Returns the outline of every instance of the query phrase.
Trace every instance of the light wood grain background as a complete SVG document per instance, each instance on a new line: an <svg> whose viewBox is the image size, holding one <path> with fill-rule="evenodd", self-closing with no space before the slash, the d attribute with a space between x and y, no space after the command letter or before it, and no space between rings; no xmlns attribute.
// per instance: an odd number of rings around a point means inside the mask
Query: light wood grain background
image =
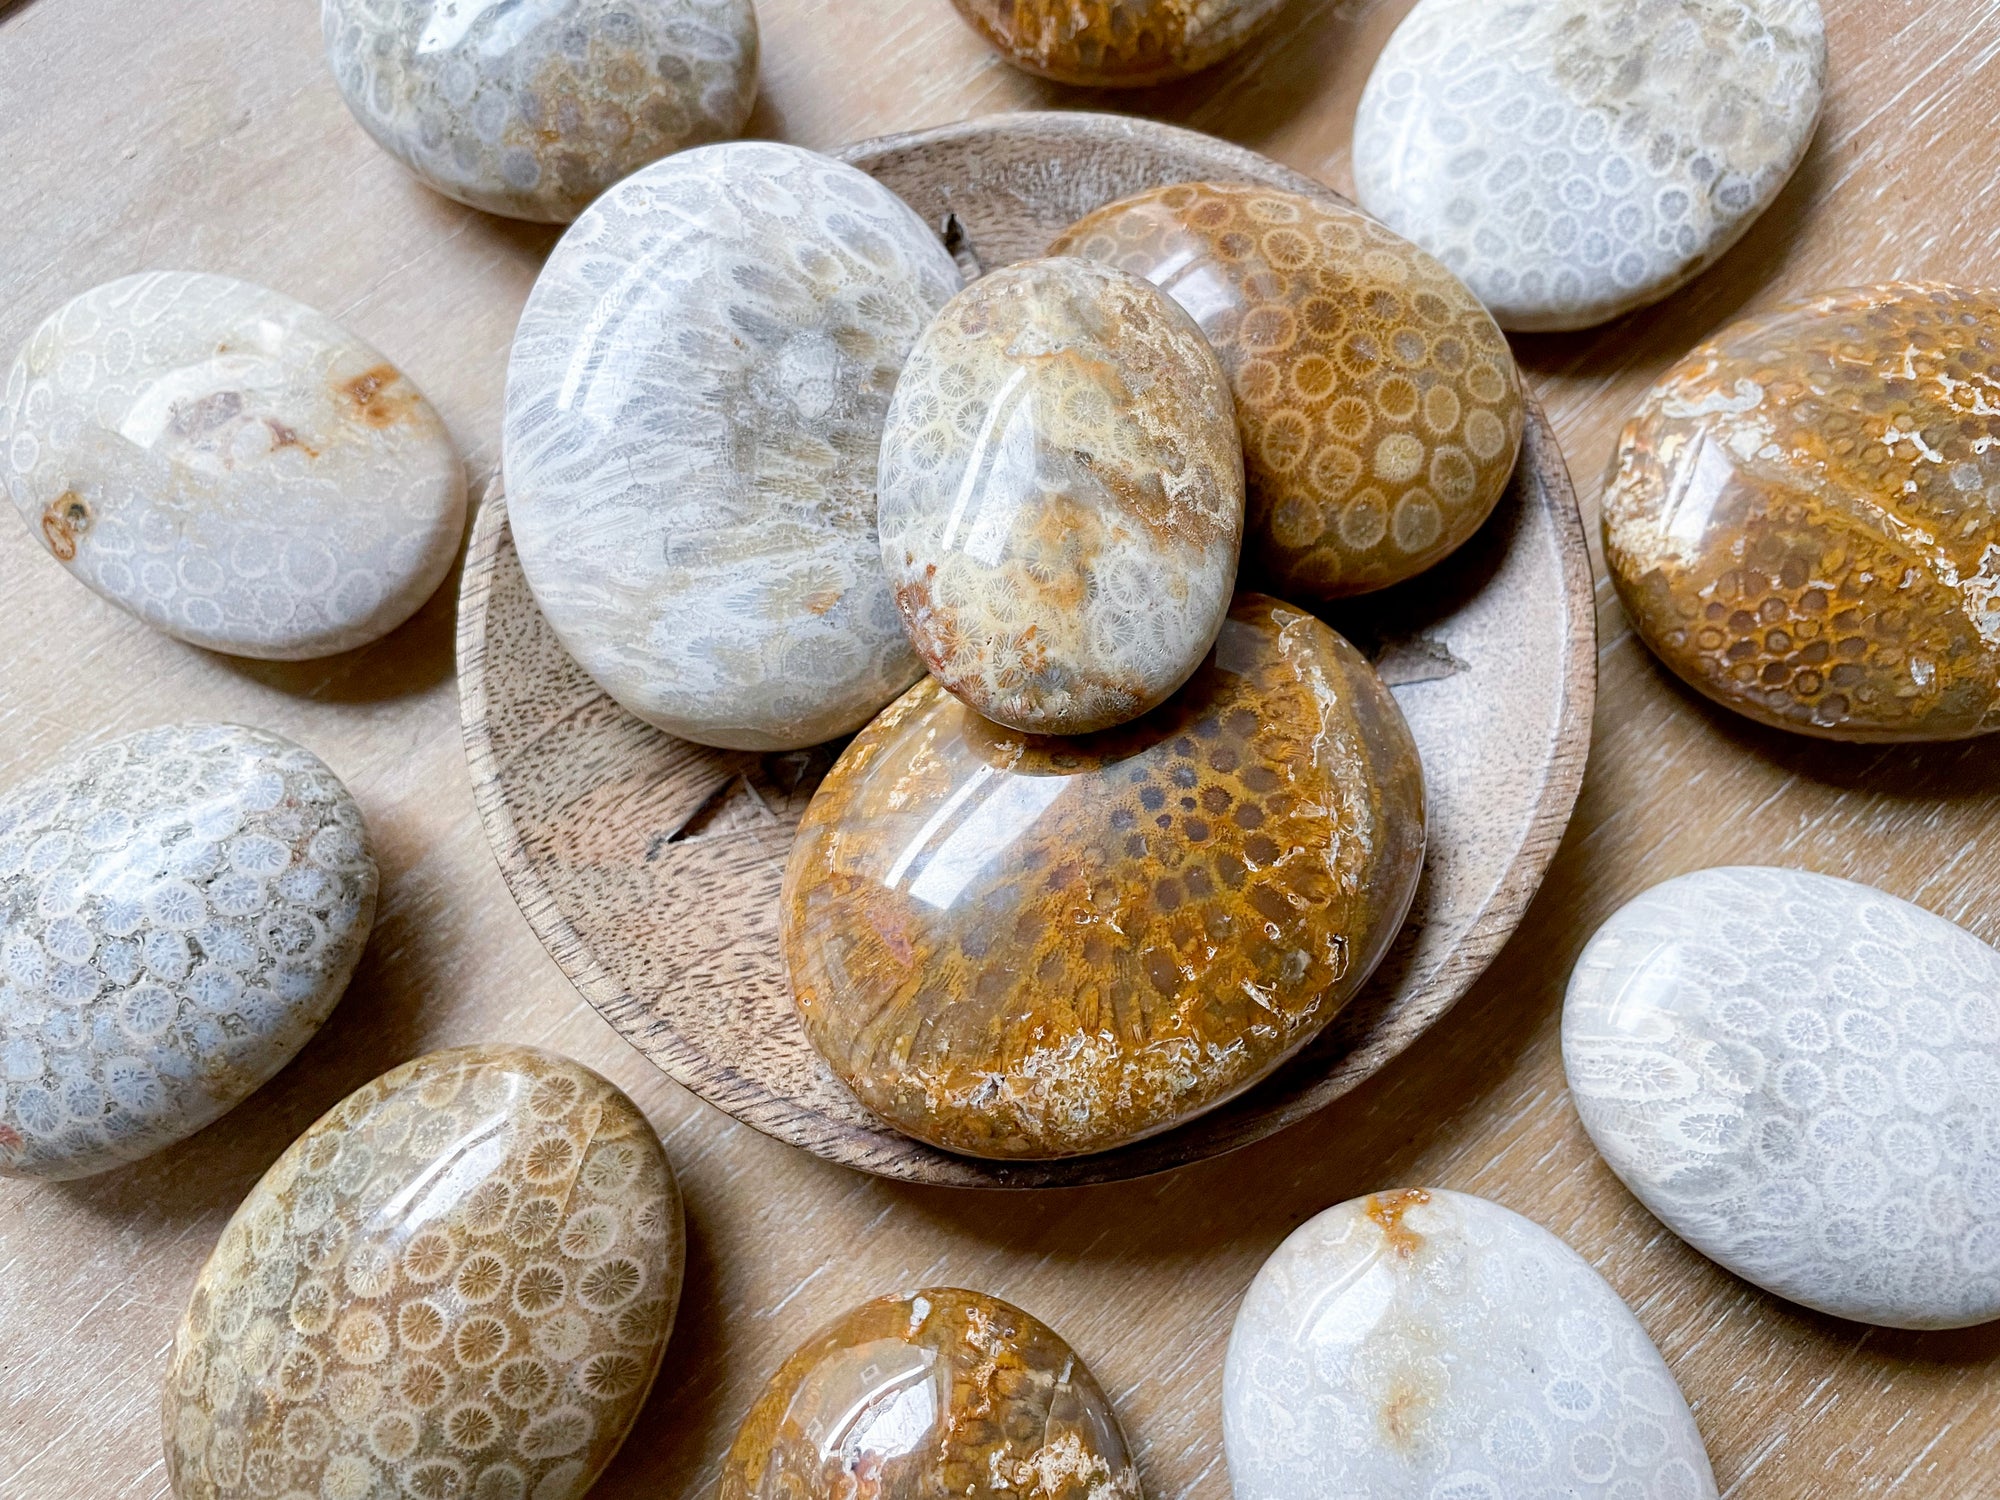
<svg viewBox="0 0 2000 1500"><path fill-rule="evenodd" d="M400 1059L441 1044L502 1039L556 1047L607 1073L639 1099L666 1141L688 1198L688 1286L664 1375L600 1496L702 1494L752 1394L795 1341L854 1299L923 1281L961 1282L1012 1297L1066 1333L1115 1396L1155 1500L1221 1500L1220 1363L1235 1304L1260 1261L1292 1227L1324 1206L1373 1188L1436 1183L1487 1194L1561 1233L1604 1271L1657 1339L1693 1404L1726 1495L1985 1497L2000 1491L2000 1326L1932 1336L1871 1330L1789 1309L1717 1271L1667 1236L1594 1158L1563 1093L1555 1028L1565 970L1596 921L1645 884L1713 862L1768 860L1866 879L2000 939L1996 746L1850 750L1792 740L1729 720L1675 685L1649 660L1600 584L1601 685L1592 763L1574 827L1520 935L1458 1010L1381 1075L1319 1117L1236 1156L1133 1185L1004 1196L887 1185L778 1146L681 1093L611 1032L566 985L506 896L475 819L460 745L451 664L451 584L410 624L377 646L324 664L246 666L156 637L70 581L25 531L0 516L0 785L57 760L68 743L194 714L263 723L325 756L361 798L384 861L383 913L349 996L297 1063L223 1122L145 1165L73 1185L0 1184L0 1497L102 1500L164 1493L154 1407L164 1355L192 1276L234 1204L288 1140L348 1090ZM0 349L11 349L53 304L97 281L149 267L246 275L316 303L389 352L440 405L482 487L497 458L497 412L509 331L552 232L481 217L417 188L350 123L323 70L310 0L28 0L0 11ZM1819 136L1798 181L1724 262L1666 305L1588 334L1517 341L1569 455L1589 517L1620 417L1676 354L1735 315L1807 289L1903 276L2000 281L2000 0L1828 0L1834 85ZM1018 106L1124 107L1238 139L1345 190L1352 108L1375 52L1411 0L1298 0L1257 48L1190 83L1117 99L1036 83L992 60L940 0L764 0L764 95L751 129L816 147Z"/></svg>

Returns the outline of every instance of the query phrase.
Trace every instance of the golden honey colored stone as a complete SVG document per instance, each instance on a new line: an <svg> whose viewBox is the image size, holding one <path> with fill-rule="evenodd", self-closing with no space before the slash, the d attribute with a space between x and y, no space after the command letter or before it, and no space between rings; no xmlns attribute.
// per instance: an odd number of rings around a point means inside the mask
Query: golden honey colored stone
<svg viewBox="0 0 2000 1500"><path fill-rule="evenodd" d="M1227 370L1242 438L1249 489L1244 565L1287 597L1328 598L1362 593L1400 582L1439 561L1470 537L1491 513L1513 470L1526 418L1521 382L1507 340L1481 303L1442 263L1359 212L1266 187L1203 181L1154 190L1103 207L1063 231L1048 252L1103 260L1159 285L1195 319Z"/></svg>
<svg viewBox="0 0 2000 1500"><path fill-rule="evenodd" d="M1180 692L1147 717L1095 736L1029 737L978 717L927 678L857 736L822 783L800 827L784 882L781 937L806 1034L862 1102L907 1134L946 1149L988 1158L1053 1158L1104 1150L1169 1128L1236 1095L1307 1043L1359 989L1393 940L1414 892L1423 851L1422 774L1409 730L1383 682L1354 648L1317 618L1261 595L1239 596L1210 656Z"/></svg>
<svg viewBox="0 0 2000 1500"><path fill-rule="evenodd" d="M963 18L1012 65L1059 82L1093 87L1136 87L1170 81L1212 66L1240 48L1283 7L1284 0L954 0Z"/></svg>
<svg viewBox="0 0 2000 1500"><path fill-rule="evenodd" d="M619 1448L658 1370L680 1291L684 1245L679 1194L659 1140L630 1098L596 1074L564 1058L526 1048L489 1046L439 1051L396 1068L347 1097L284 1152L235 1213L199 1278L173 1346L162 1406L168 1477L179 1500L309 1496L314 1500L575 1500Z"/></svg>
<svg viewBox="0 0 2000 1500"><path fill-rule="evenodd" d="M1139 1481L1110 1401L1070 1346L1037 1318L995 1297L962 1289L934 1288L878 1299L854 1308L802 1344L772 1378L741 1426L724 1466L719 1500L1121 1500L1140 1500Z"/></svg>
<svg viewBox="0 0 2000 1500"><path fill-rule="evenodd" d="M1891 284L1825 294L1733 325L1683 359L1650 392L1623 433L1602 502L1608 568L1639 634L1670 668L1711 699L1770 726L1854 742L1953 739L2000 729L2000 300L1990 293L1934 284Z"/></svg>

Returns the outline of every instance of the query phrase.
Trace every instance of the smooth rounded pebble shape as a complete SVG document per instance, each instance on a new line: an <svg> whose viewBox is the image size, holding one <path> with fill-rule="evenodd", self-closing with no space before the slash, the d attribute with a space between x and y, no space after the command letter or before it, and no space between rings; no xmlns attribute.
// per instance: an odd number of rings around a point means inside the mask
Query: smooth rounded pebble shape
<svg viewBox="0 0 2000 1500"><path fill-rule="evenodd" d="M1826 294L1731 326L1676 364L1649 393L1623 432L1601 503L1607 567L1639 635L1672 671L1715 701L1769 726L1827 738L1874 742L1962 738L2000 725L2000 297L1942 285L1893 284Z"/></svg>
<svg viewBox="0 0 2000 1500"><path fill-rule="evenodd" d="M671 1329L682 1280L684 1241L679 1193L659 1140L630 1098L586 1067L522 1046L474 1046L436 1052L397 1067L348 1096L285 1151L238 1208L201 1273L173 1343L161 1407L168 1476L177 1500L240 1500L268 1496L339 1500L433 1497L469 1500L577 1500L614 1456L653 1383Z"/></svg>
<svg viewBox="0 0 2000 1500"><path fill-rule="evenodd" d="M1776 198L1805 155L1818 120L1826 78L1826 44L1819 0L1420 0L1385 46L1363 91L1352 153L1362 206L1450 266L1510 331L1585 329L1661 299L1722 256Z"/></svg>
<svg viewBox="0 0 2000 1500"><path fill-rule="evenodd" d="M1223 1405L1225 1453L1234 1500L1512 1500L1551 1495L1570 1500L1715 1500L1717 1491L1701 1436L1672 1374L1633 1313L1586 1260L1539 1225L1489 1200L1438 1188L1372 1194L1328 1209L1295 1230L1260 1268L1237 1314L1225 1359Z"/></svg>
<svg viewBox="0 0 2000 1500"><path fill-rule="evenodd" d="M876 530L876 468L885 417L901 366L925 326L961 284L956 263L912 209L860 170L791 145L743 142L694 149L647 167L602 196L564 236L538 278L518 328L508 372L503 454L510 525L535 600L570 653L623 706L666 732L710 746L763 751L808 747L856 730L920 674L882 570Z"/></svg>
<svg viewBox="0 0 2000 1500"><path fill-rule="evenodd" d="M749 118L757 88L758 26L751 0L417 0L321 0L322 31L328 63L350 112L377 144L433 189L473 208L524 220L568 223L613 182L672 152L736 136Z"/></svg>
<svg viewBox="0 0 2000 1500"><path fill-rule="evenodd" d="M718 1500L1059 1500L1140 1500L1140 1484L1111 1404L1085 1365L1061 1337L1026 1312L990 1295L950 1287L880 1298L852 1309L802 1344L774 1375L743 1422L723 1468Z"/></svg>
<svg viewBox="0 0 2000 1500"><path fill-rule="evenodd" d="M953 0L965 21L1011 65L1058 82L1087 87L1139 87L1172 81L1214 65L1243 47L1283 6L1285 0Z"/></svg>
<svg viewBox="0 0 2000 1500"><path fill-rule="evenodd" d="M284 660L322 657L363 645L398 627L432 595L453 562L465 526L464 469L441 419L420 392L383 356L313 308L266 288L214 274L151 272L103 284L72 299L38 325L12 366L0 405L0 472L13 503L49 552L91 589L159 631L195 645L238 656Z"/></svg>
<svg viewBox="0 0 2000 1500"><path fill-rule="evenodd" d="M0 797L0 1176L80 1178L145 1157L221 1117L281 1069L316 1032L341 997L365 945L376 908L378 873L360 811L346 788L318 757L273 733L233 725L194 723L149 729L66 755L60 763Z"/></svg>
<svg viewBox="0 0 2000 1500"><path fill-rule="evenodd" d="M990 719L1031 733L1075 734L1110 728L1154 708L1189 677L1210 648L1231 604L1244 522L1243 464L1225 375L1208 343L1187 315L1144 280L1093 261L1041 259L997 270L958 293L924 331L903 369L885 422L878 479L880 554L916 653L949 691Z"/></svg>
<svg viewBox="0 0 2000 1500"><path fill-rule="evenodd" d="M1604 1159L1647 1208L1697 1250L1773 1294L1837 1316L1898 1328L1954 1328L2000 1318L2000 954L1950 921L1865 885L1796 870L1723 866L1658 884L1621 908L1590 939L1571 977L1563 1014L1562 1051L1573 1102Z"/></svg>
<svg viewBox="0 0 2000 1500"><path fill-rule="evenodd" d="M1491 512L1512 474L1526 417L1521 381L1506 339L1478 299L1433 257L1361 214L1277 190L1227 183L1185 183L1108 204L1069 227L1049 251L1103 260L1160 285L1194 318L1228 371L1249 476L1245 564L1285 597L1326 598L1363 593L1399 582L1440 561L1473 534Z"/></svg>
<svg viewBox="0 0 2000 1500"><path fill-rule="evenodd" d="M1105 1150L1161 1131L1221 1104L1266 1075L1318 1033L1358 991L1394 940L1416 889L1424 842L1422 771L1402 712L1365 658L1319 619L1262 596L1240 595L1209 659L1181 692L1143 720L1087 738L1028 737L980 718L927 678L856 737L822 783L799 829L783 885L780 937L808 1038L865 1105L907 1134L942 1148L985 1158L1048 1159Z"/></svg>

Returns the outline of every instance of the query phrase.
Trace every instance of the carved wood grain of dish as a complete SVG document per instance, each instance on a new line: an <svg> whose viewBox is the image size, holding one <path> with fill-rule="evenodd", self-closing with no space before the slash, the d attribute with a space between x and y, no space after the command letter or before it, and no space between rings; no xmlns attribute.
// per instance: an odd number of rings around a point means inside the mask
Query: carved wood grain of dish
<svg viewBox="0 0 2000 1500"><path fill-rule="evenodd" d="M1327 617L1375 658L1409 719L1425 765L1430 819L1429 857L1409 923L1372 983L1305 1052L1233 1102L1177 1129L1109 1153L1052 1163L989 1162L956 1157L901 1136L867 1112L817 1058L794 1015L778 941L779 885L797 819L839 746L772 756L714 750L673 739L624 712L572 662L537 609L520 568L497 492L481 508L463 577L458 646L464 732L478 806L507 882L535 930L585 998L666 1073L720 1109L770 1135L851 1167L905 1180L991 1188L1072 1185L1140 1176L1240 1148L1314 1112L1380 1069L1458 1001L1513 932L1555 851L1580 789L1596 678L1592 580L1574 492L1545 416L1532 402L1521 462L1492 520L1458 555L1408 585L1346 604ZM1038 254L1058 230L1103 203L1152 187L1201 178L1258 182L1341 201L1327 189L1248 150L1172 126L1101 114L1022 113L863 142L837 153L888 184L984 269Z"/></svg>

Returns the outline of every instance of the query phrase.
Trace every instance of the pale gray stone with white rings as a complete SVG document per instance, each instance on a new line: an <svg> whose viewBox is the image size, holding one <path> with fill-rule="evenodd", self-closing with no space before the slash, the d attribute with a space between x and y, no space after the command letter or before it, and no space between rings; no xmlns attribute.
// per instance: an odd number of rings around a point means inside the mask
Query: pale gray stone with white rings
<svg viewBox="0 0 2000 1500"><path fill-rule="evenodd" d="M105 283L72 299L39 324L10 368L0 406L0 482L42 545L88 587L156 629L198 646L246 657L289 660L330 655L366 644L400 625L433 594L452 563L465 526L464 470L441 419L419 391L381 354L311 307L271 290L224 276L156 271Z"/></svg>
<svg viewBox="0 0 2000 1500"><path fill-rule="evenodd" d="M273 733L233 725L192 723L149 729L66 755L57 765L0 797L0 1176L82 1177L149 1155L220 1117L273 1075L310 1039L338 1001L365 945L377 901L378 872L358 806L334 773L313 754Z"/></svg>
<svg viewBox="0 0 2000 1500"><path fill-rule="evenodd" d="M1772 1293L1837 1316L1899 1328L1954 1328L2000 1318L2000 954L1950 921L1865 885L1797 870L1723 866L1667 880L1620 908L1591 939L1572 974L1563 1012L1563 1056L1573 1101L1598 1151L1643 1204L1697 1250Z"/></svg>
<svg viewBox="0 0 2000 1500"><path fill-rule="evenodd" d="M1360 100L1352 152L1359 199L1369 212L1446 263L1511 331L1563 330L1592 326L1664 297L1722 255L1776 197L1804 157L1819 116L1827 73L1824 24L1818 0L1419 0L1381 53Z"/></svg>
<svg viewBox="0 0 2000 1500"><path fill-rule="evenodd" d="M1546 1496L1577 1500L1715 1500L1716 1486L1699 1432L1670 1371L1630 1309L1579 1254L1532 1221L1480 1197L1435 1189L1376 1194L1329 1208L1294 1231L1261 1267L1236 1316L1224 1370L1224 1438L1231 1487L1237 1500L1502 1500Z"/></svg>
<svg viewBox="0 0 2000 1500"><path fill-rule="evenodd" d="M569 222L612 182L672 152L737 135L755 104L759 42L751 0L321 0L322 31L329 65L349 110L379 145L433 189L480 210L534 221Z"/></svg>
<svg viewBox="0 0 2000 1500"><path fill-rule="evenodd" d="M813 745L857 729L920 675L881 565L876 533L876 459L898 371L927 322L960 286L959 269L936 236L902 200L859 170L795 146L743 141L682 152L632 175L598 200L563 237L536 283L517 331L508 373L503 454L509 516L524 573L540 609L577 662L625 708L670 733L708 745L765 752Z"/></svg>

